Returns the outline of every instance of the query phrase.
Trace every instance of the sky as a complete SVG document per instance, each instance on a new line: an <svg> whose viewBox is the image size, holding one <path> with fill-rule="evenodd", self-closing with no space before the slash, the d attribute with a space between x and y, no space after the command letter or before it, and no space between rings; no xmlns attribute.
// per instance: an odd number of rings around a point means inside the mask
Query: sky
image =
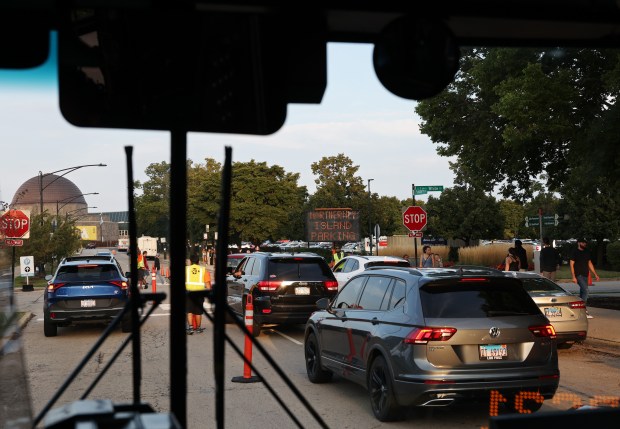
<svg viewBox="0 0 620 429"><path fill-rule="evenodd" d="M224 147L232 146L232 162L253 160L282 166L286 171L300 174L299 185L305 185L312 194L316 189L310 165L325 156L347 155L359 169L358 174L367 186L369 178L372 193L402 199L411 198L411 184L453 186L454 175L449 168L450 159L436 155L436 145L419 132L419 119L414 113L415 102L398 98L382 87L373 70L371 45L329 43L328 48L328 85L321 104L309 105L289 104L287 119L283 127L271 137L205 133L188 133L188 159L202 163L206 157L224 162ZM127 211L127 199L125 146L133 146L134 180L147 180L145 169L150 164L170 161L170 133L157 131L117 130L75 127L64 120L58 107L56 61L56 51L53 45L48 62L39 68L23 71L0 70L0 146L2 150L0 169L0 200L10 202L19 185L42 172L47 173L79 165L104 163L108 166L83 168L65 175L84 193L100 193L85 197L91 212ZM417 196L417 200L426 200L428 196Z"/></svg>

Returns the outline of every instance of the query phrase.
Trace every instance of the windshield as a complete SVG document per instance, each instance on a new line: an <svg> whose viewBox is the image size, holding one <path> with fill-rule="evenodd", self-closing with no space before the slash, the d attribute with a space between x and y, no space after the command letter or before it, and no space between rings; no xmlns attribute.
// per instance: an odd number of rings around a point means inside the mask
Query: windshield
<svg viewBox="0 0 620 429"><path fill-rule="evenodd" d="M141 327L141 352L115 349L126 340L126 326L111 330L107 341L56 405L67 405L86 392L85 374L99 374L114 355L119 358L88 398L109 398L118 403L132 403L132 383L140 381L140 400L168 413L180 403L168 399L181 383L190 401L181 426L197 429L213 422L219 410L211 406L224 390L229 404L243 404L244 414L225 408L227 426L295 426L262 384L228 384L229 377L264 370L259 380L277 380L255 345L253 370L240 368L246 363L231 348L222 353L213 343L228 337L243 350L247 337L234 322L256 326L255 337L329 424L365 428L378 426L370 400L408 384L433 388L430 396L407 408L393 427L489 427L488 414L500 410L490 382L480 408L446 406L434 414L429 407L468 398L469 394L443 395L452 386L443 376L424 381L403 371L428 354L441 355L434 368L456 359L470 359L492 379L504 361L479 361L481 351L504 345L477 336L471 350L452 348L433 338L421 348L420 338L403 340L416 328L437 336L445 326L422 326L425 318L479 319L481 332L489 332L497 318L538 314L557 330L557 340L539 326L519 340L519 366L533 362L524 355L534 341L559 362L558 370L518 379L548 380L560 373L556 397L545 397L540 414L618 402L618 318L620 207L618 187L620 150L620 52L617 2L553 2L534 12L528 2L465 2L439 18L455 37L437 27L396 26L401 18L429 21L438 5L398 11L397 2L379 2L361 11L367 2L338 2L339 11L321 1L296 14L280 0L265 6L194 0L185 8L169 10L169 2L157 2L147 19L137 20L144 2L128 1L112 12L93 0L77 2L14 2L0 7L8 28L0 48L0 144L3 148L0 181L0 240L4 326L0 392L13 394L12 368L5 360L19 336L7 328L19 312L24 316L22 342L26 350L22 375L30 393L34 415L41 411L113 319L98 298L48 303L46 279L67 256L113 252L123 273L132 273L132 297L141 301L140 316L151 314ZM351 252L364 256L398 256L417 268L404 273L414 279L422 272L439 283L423 286L420 300L398 293L396 283L373 290L354 286L359 272L338 272L337 283L330 269ZM364 291L389 314L370 322L351 319L351 311L339 310L338 327L323 319L313 344L307 324L317 309L305 280L324 282L324 289L358 305ZM438 284L461 270L467 276L503 276L510 249L518 250L516 269L548 276L573 295L562 308L548 298L539 310L526 292L553 291L556 286L546 280L457 284ZM11 52L25 54L32 28L12 16L23 4L54 4L40 13L48 25L50 55L22 70L7 62ZM119 276L115 266L61 267L54 281L83 281ZM185 300L185 268L196 255L204 269L200 284L212 289L205 301ZM220 267L236 268L240 260L226 259L225 248L262 253L247 259L270 260L220 284ZM124 249L134 214L133 241L149 236L148 260L137 271ZM214 335L212 296L224 294L236 317L227 315L226 335ZM284 397L303 427L319 426L287 389ZM284 298L269 296L279 281L297 281ZM97 320L75 321L62 313L69 309ZM393 342L380 349L372 339L378 332ZM143 359L142 372L133 377L132 357ZM520 405L522 397L508 388L507 403ZM516 359L512 340L506 340L509 359ZM328 331L338 334L324 343L319 336ZM178 22L187 10L201 15ZM388 396L383 403L397 407L400 402ZM225 388L215 384L226 369ZM423 315L408 313L420 302ZM545 252L545 237L557 253ZM306 374L316 362L314 381ZM187 359L171 358L184 349ZM12 209L21 216L3 216ZM295 243L292 249L274 243ZM313 256L294 260L297 253Z"/></svg>

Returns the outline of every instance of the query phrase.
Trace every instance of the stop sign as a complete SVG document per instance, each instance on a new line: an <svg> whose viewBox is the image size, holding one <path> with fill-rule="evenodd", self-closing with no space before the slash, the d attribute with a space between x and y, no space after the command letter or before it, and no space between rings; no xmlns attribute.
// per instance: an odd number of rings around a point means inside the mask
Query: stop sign
<svg viewBox="0 0 620 429"><path fill-rule="evenodd" d="M403 224L411 231L419 231L423 229L426 225L427 221L427 214L423 208L419 206L410 206L403 212Z"/></svg>
<svg viewBox="0 0 620 429"><path fill-rule="evenodd" d="M0 234L6 238L29 238L29 230L30 226L29 211L14 210L10 210L3 213L0 217Z"/></svg>

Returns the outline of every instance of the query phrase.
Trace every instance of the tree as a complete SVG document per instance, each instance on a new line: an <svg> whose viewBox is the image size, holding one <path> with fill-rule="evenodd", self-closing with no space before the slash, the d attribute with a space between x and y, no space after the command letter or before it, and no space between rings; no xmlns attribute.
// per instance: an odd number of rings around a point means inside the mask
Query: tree
<svg viewBox="0 0 620 429"><path fill-rule="evenodd" d="M440 96L419 103L415 111L424 119L420 129L440 146L437 151L442 156L457 156L459 160L451 165L460 184L470 183L489 192L498 184L503 194L521 201L531 198L533 179L544 171L548 177L548 186L551 191L561 191L576 165L584 164L593 165L597 172L611 178L617 177L620 147L615 143L618 129L618 107L614 104L620 90L620 58L617 50L565 49L542 50L532 49L497 49L486 48L465 50L457 78ZM592 145L592 141L600 141L602 148Z"/></svg>
<svg viewBox="0 0 620 429"><path fill-rule="evenodd" d="M268 238L281 235L291 238L303 237L303 208L307 198L307 187L298 185L299 173L288 173L282 167L275 165L269 166L264 162L257 162L252 160L248 162L237 162L233 164L230 228L231 238L235 241L244 241L261 242Z"/></svg>
<svg viewBox="0 0 620 429"><path fill-rule="evenodd" d="M500 211L504 219L504 230L502 238L507 239L513 239L522 236L521 232L525 230L524 223L524 209L522 205L511 200L504 199L499 202Z"/></svg>
<svg viewBox="0 0 620 429"><path fill-rule="evenodd" d="M42 214L36 214L31 217L30 224L30 239L24 239L24 245L16 248L16 256L33 256L34 260L37 265L42 266L49 263L58 262L63 258L74 254L81 246L80 235L76 232L75 221L70 219L54 218L47 210ZM54 229L53 220L58 221Z"/></svg>
<svg viewBox="0 0 620 429"><path fill-rule="evenodd" d="M163 162L151 164L146 168L145 172L149 179L143 183L136 181L135 185L135 189L142 191L142 195L136 196L135 201L137 232L138 236L145 235L159 237L168 237L169 213L170 179L170 164Z"/></svg>
<svg viewBox="0 0 620 429"><path fill-rule="evenodd" d="M362 198L367 198L365 186L362 177L356 176L359 166L354 165L351 159L341 153L336 156L324 157L319 161L311 164L311 169L313 174L318 176L315 180L317 187L316 191L310 199L312 208L322 207L341 208L353 208L354 203L360 204Z"/></svg>
<svg viewBox="0 0 620 429"><path fill-rule="evenodd" d="M444 190L438 198L430 196L426 205L426 210L432 223L433 235L463 240L468 247L473 239L490 239L502 236L504 221L499 205L493 197L487 195L482 191L469 186L457 186Z"/></svg>

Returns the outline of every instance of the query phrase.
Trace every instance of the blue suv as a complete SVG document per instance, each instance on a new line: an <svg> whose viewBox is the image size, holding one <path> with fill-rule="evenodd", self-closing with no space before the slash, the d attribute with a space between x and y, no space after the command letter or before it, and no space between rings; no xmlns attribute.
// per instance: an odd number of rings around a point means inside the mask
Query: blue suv
<svg viewBox="0 0 620 429"><path fill-rule="evenodd" d="M64 258L60 263L54 276L47 276L48 283L44 295L44 333L46 337L56 336L58 326L67 326L75 322L96 321L110 321L120 312L129 300L129 285L127 276L122 274L122 268L116 259L112 256L94 256L77 256ZM128 314L121 324L122 332L131 332L131 324Z"/></svg>

